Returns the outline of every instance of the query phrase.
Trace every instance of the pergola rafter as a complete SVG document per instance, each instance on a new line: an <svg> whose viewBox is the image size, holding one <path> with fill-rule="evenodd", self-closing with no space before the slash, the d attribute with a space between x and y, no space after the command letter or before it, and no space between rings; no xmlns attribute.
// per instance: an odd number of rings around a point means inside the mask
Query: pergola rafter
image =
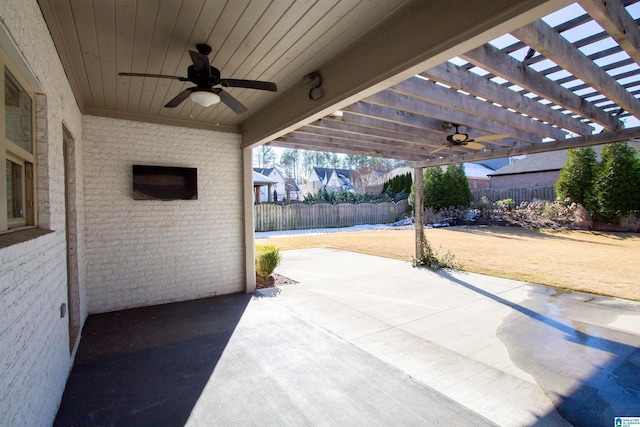
<svg viewBox="0 0 640 427"><path fill-rule="evenodd" d="M566 133L557 127L553 127L538 120L533 120L518 113L485 101L480 100L473 96L467 96L457 91L440 86L432 81L426 81L415 77L402 82L389 90L410 96L424 102L436 104L445 108L449 107L466 114L472 114L480 118L497 122L507 126L511 126L544 138L562 139L566 138Z"/></svg>
<svg viewBox="0 0 640 427"><path fill-rule="evenodd" d="M616 79L608 74L596 65L574 46L563 38L554 30L542 21L538 21L511 33L528 44L533 48L551 58L566 70L610 99L635 116L640 116L640 102L617 83Z"/></svg>
<svg viewBox="0 0 640 427"><path fill-rule="evenodd" d="M595 20L605 29L606 33L615 39L619 46L627 52L634 63L640 63L640 33L637 22L632 19L625 9L622 3L614 1L592 0L581 0L579 3L588 13Z"/></svg>
<svg viewBox="0 0 640 427"><path fill-rule="evenodd" d="M471 93L475 96L481 97L513 109L523 114L530 114L564 129L583 135L592 132L593 128L587 124L568 115L549 108L519 93L472 72L465 72L448 61L421 74L432 80L446 84L456 89Z"/></svg>
<svg viewBox="0 0 640 427"><path fill-rule="evenodd" d="M621 126L618 120L581 98L572 91L546 78L543 74L523 65L516 59L494 47L487 44L464 54L462 58L479 66L510 82L561 106L604 127L611 129L617 129Z"/></svg>
<svg viewBox="0 0 640 427"><path fill-rule="evenodd" d="M496 121L484 119L482 116L476 115L474 111L464 111L439 104L434 103L389 90L387 90L366 98L366 102L380 105L393 109L401 109L408 112L440 120L443 124L450 123L462 124L469 128L483 131L489 133L497 134L508 133L512 138L529 143L536 143L541 141L542 137L531 132L524 131L515 127ZM505 130L511 130L506 133Z"/></svg>

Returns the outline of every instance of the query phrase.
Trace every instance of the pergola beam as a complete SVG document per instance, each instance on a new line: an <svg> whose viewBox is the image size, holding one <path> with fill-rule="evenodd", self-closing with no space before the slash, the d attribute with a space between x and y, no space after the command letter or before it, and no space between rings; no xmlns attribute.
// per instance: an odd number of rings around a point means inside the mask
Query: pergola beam
<svg viewBox="0 0 640 427"><path fill-rule="evenodd" d="M343 115L342 120L346 123L353 125L366 127L383 131L394 132L403 135L409 135L413 137L422 138L425 131L439 134L441 138L445 138L448 131L447 126L441 121L411 114L404 112L403 119L407 119L407 116L411 116L409 120L397 121L397 117L393 120L382 119L376 116L356 114L346 110L342 110ZM384 111L384 107L367 104L370 107ZM417 122L425 124L422 126L415 126ZM473 137L481 135L479 133Z"/></svg>
<svg viewBox="0 0 640 427"><path fill-rule="evenodd" d="M392 142L395 141L406 143L412 143L424 145L425 141L436 141L440 139L441 135L432 131L423 130L421 135L414 135L402 133L376 128L369 127L344 121L322 119L307 126L308 127L315 127L319 128L319 133L323 133L321 129L330 129L335 132L356 135L363 138L385 139Z"/></svg>
<svg viewBox="0 0 640 427"><path fill-rule="evenodd" d="M550 59L598 91L633 115L640 116L640 102L616 82L616 80L596 65L579 50L543 21L540 20L511 32L513 35Z"/></svg>
<svg viewBox="0 0 640 427"><path fill-rule="evenodd" d="M450 62L446 62L421 74L432 80L440 82L455 88L489 100L513 109L519 112L539 119L580 135L587 135L592 133L594 129L587 124L542 104L527 97L520 93L510 89L505 85L501 85L470 71L465 71Z"/></svg>
<svg viewBox="0 0 640 427"><path fill-rule="evenodd" d="M358 118L363 118L375 120L384 123L389 123L407 128L413 128L419 132L424 129L446 133L445 123L449 122L412 112L386 106L381 104L370 103L365 100L353 104L342 109L344 119L357 124ZM412 132L409 129L405 132Z"/></svg>
<svg viewBox="0 0 640 427"><path fill-rule="evenodd" d="M640 64L640 31L637 23L629 14L622 3L618 1L592 0L579 0L580 5L588 12L590 16L599 23L611 37L615 39L620 46L628 53L635 63Z"/></svg>
<svg viewBox="0 0 640 427"><path fill-rule="evenodd" d="M322 137L342 139L352 143L357 142L363 144L363 146L384 146L414 148L428 151L441 147L434 139L430 144L428 138L418 142L414 141L404 141L397 139L393 139L382 137L347 131L347 130L334 129L323 127L316 127L309 125L289 134L291 135L298 135L304 133L316 137Z"/></svg>
<svg viewBox="0 0 640 427"><path fill-rule="evenodd" d="M464 95L453 89L448 89L435 83L434 81L426 80L417 77L413 77L393 87L389 90L417 98L422 101L450 108L467 114L471 114L486 120L491 120L518 128L545 138L564 139L567 134L560 129L522 115L494 105L490 102L480 100L473 96Z"/></svg>
<svg viewBox="0 0 640 427"><path fill-rule="evenodd" d="M472 138L492 134L508 134L515 139L531 143L540 142L541 138L537 136L512 127L493 122L484 121L469 115L463 115L452 110L446 119L429 117L420 114L378 104L374 104L362 101L344 108L343 113L343 118L347 123L360 124L383 129L390 129L419 136L423 135L424 130L439 132L443 140L452 132L451 121L469 127L465 132ZM440 107L425 105L427 109L431 108L434 115L436 111L447 112ZM476 124L484 128L472 127ZM376 97L370 99L375 101Z"/></svg>
<svg viewBox="0 0 640 427"><path fill-rule="evenodd" d="M419 146L430 145L439 148L443 145L447 144L445 136L453 131L449 128L447 133L437 132L425 129L421 129L419 134L408 134L389 131L375 127L366 126L344 121L323 119L306 126L310 128L317 127L321 129L330 129L336 133L333 134L343 133L347 135L356 135L367 140L375 139L380 140L388 139L391 143L396 142L412 144L418 144ZM509 142L502 142L498 139L491 142L497 145L513 145ZM480 136L477 131L475 137ZM319 133L325 133L320 130Z"/></svg>
<svg viewBox="0 0 640 427"><path fill-rule="evenodd" d="M422 155L424 159L429 153L443 147L436 141L418 143L394 141L378 138L367 137L362 135L345 133L328 129L313 129L308 127L304 127L296 131L290 133L280 138L295 138L300 141L304 140L309 141L313 148L323 144L330 144L341 143L346 147L357 147L365 149L380 150L389 147L397 151L413 152Z"/></svg>
<svg viewBox="0 0 640 427"><path fill-rule="evenodd" d="M362 149L356 148L344 148L349 146L342 143L332 143L328 142L320 144L302 139L287 137L282 137L269 143L268 145L274 147L331 152L338 152L350 155L364 155ZM369 149L365 155L375 157L379 157L391 159L402 159L412 161L423 161L425 156L404 151L392 150L394 149L384 148Z"/></svg>
<svg viewBox="0 0 640 427"><path fill-rule="evenodd" d="M506 80L561 106L606 128L613 130L622 128L621 121L607 114L591 103L574 94L571 90L564 88L505 53L490 45L486 44L461 55L462 58Z"/></svg>
<svg viewBox="0 0 640 427"><path fill-rule="evenodd" d="M476 129L495 134L504 133L508 133L510 137L516 140L528 143L537 143L542 141L541 137L514 127L511 127L509 132L504 132L506 125L469 113L425 101L396 92L387 90L366 98L366 102L383 106L388 108L401 110L439 120L443 122L461 124L471 128Z"/></svg>
<svg viewBox="0 0 640 427"><path fill-rule="evenodd" d="M412 167L429 167L478 161L520 155L562 150L631 140L634 139L640 139L640 128L632 128L610 132L605 132L595 135L583 136L533 145L494 150L485 150L470 154L455 155L445 158L439 158L415 163Z"/></svg>

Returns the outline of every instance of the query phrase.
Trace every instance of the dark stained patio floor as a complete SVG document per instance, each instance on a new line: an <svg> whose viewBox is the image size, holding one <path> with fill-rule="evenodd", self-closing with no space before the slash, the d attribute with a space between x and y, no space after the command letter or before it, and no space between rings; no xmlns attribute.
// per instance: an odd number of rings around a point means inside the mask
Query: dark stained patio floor
<svg viewBox="0 0 640 427"><path fill-rule="evenodd" d="M168 426L315 425L434 425L494 425L485 419L378 359L294 314L271 299L257 295L236 294L188 302L177 303L90 316L84 328L80 346L54 426Z"/></svg>

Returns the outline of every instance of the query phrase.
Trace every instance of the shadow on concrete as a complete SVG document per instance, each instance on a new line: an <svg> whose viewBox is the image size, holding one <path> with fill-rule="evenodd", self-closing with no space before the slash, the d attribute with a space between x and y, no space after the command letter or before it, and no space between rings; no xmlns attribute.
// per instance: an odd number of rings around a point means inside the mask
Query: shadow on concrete
<svg viewBox="0 0 640 427"><path fill-rule="evenodd" d="M445 229L449 231L473 234L478 235L489 235L494 238L509 240L524 240L528 238L542 240L552 240L577 241L585 244L597 246L616 246L615 241L628 239L635 236L631 233L604 233L582 230L577 230L578 232L610 238L613 241L610 243L589 241L584 239L580 239L578 235L572 235L570 230L560 230L556 231L552 230L544 229L522 228L517 226L495 226L485 227L475 226L463 227L453 226Z"/></svg>
<svg viewBox="0 0 640 427"><path fill-rule="evenodd" d="M124 425L129 426L149 425L184 426L252 297L244 293L191 301L126 310L89 316L84 327L80 344L73 368L69 376L54 426Z"/></svg>
<svg viewBox="0 0 640 427"><path fill-rule="evenodd" d="M543 303L531 309L477 287L443 270L440 275L451 281L514 310L504 321L497 335L505 345L514 364L534 377L539 387L547 394L561 416L573 425L587 427L592 426L613 425L613 418L619 416L640 416L640 371L637 367L640 362L640 336L576 321L566 324L555 319L549 314L563 309L553 302ZM541 417L534 426L549 426L555 414L550 413ZM576 373L590 372L589 376L580 378ZM574 386L567 392L567 385L573 382ZM614 319L600 319L602 324Z"/></svg>

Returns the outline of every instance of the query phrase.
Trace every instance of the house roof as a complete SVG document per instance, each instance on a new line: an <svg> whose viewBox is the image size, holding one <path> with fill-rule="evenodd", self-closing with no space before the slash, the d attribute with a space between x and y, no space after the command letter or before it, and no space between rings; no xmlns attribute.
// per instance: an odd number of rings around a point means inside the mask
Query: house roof
<svg viewBox="0 0 640 427"><path fill-rule="evenodd" d="M465 163L464 165L465 175L469 178L475 178L488 179L490 173L494 172L494 170L487 167L481 164L475 163Z"/></svg>
<svg viewBox="0 0 640 427"><path fill-rule="evenodd" d="M559 170L567 163L567 154L566 149L562 151L554 151L545 153L533 154L527 156L489 174L489 176L494 176L509 175Z"/></svg>
<svg viewBox="0 0 640 427"><path fill-rule="evenodd" d="M275 182L274 180L254 170L252 173L254 186L255 185L257 184L260 185L274 184Z"/></svg>
<svg viewBox="0 0 640 427"><path fill-rule="evenodd" d="M349 179L351 174L351 170L345 169L330 168L318 167L314 167L314 170L319 178L323 183L328 180L330 176L334 171L339 178L344 179L344 178Z"/></svg>
<svg viewBox="0 0 640 427"><path fill-rule="evenodd" d="M476 162L480 164L481 164L495 171L509 164L510 164L510 160L507 156L503 158L493 159L489 159Z"/></svg>
<svg viewBox="0 0 640 427"><path fill-rule="evenodd" d="M263 175L267 176L273 172L274 168L266 168L254 167L253 170Z"/></svg>
<svg viewBox="0 0 640 427"><path fill-rule="evenodd" d="M292 178L286 178L285 181L285 191L290 192L299 192L301 191L299 187L297 182Z"/></svg>
<svg viewBox="0 0 640 427"><path fill-rule="evenodd" d="M566 163L568 159L566 150L534 154L529 155L493 172L488 176L494 176L518 174L539 172L560 170ZM601 158L602 150L603 146L593 146L598 162ZM638 141L630 141L630 146L638 150L639 146Z"/></svg>

